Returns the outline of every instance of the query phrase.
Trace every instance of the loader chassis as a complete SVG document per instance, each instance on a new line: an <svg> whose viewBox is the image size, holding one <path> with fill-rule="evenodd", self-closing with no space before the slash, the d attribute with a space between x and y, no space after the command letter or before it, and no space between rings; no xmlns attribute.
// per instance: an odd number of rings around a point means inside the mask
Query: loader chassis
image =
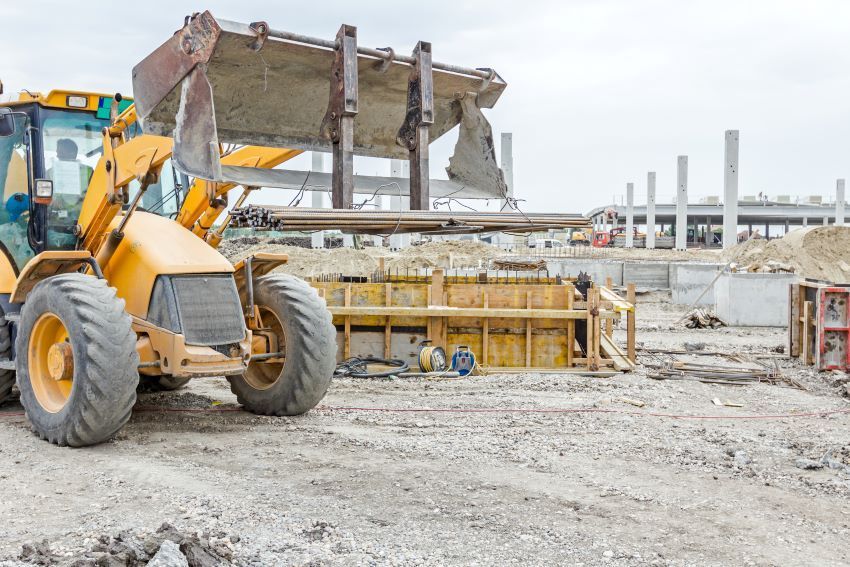
<svg viewBox="0 0 850 567"><path fill-rule="evenodd" d="M201 179L194 182L170 167L171 138L143 135L137 125L125 118L119 135L109 134L115 120L98 116L95 106L117 106L109 96L54 91L47 95L27 95L24 100L6 105L6 123L14 122L12 135L0 137L0 186L3 190L0 220L0 402L7 398L16 382L32 425L40 436L59 445L84 446L107 439L128 420L140 379L169 390L196 376L227 376L246 408L259 413L286 415L306 412L325 394L335 363L327 340L335 335L323 304L309 305L320 312L293 331L321 341L319 361L310 355L311 368L285 358L283 328L288 315L258 304L249 319L261 340L255 342L246 322L246 309L234 276L236 268L192 230L198 221L220 211L219 195L199 199L210 190ZM298 154L289 150L252 151L254 164L267 165ZM252 283L262 294L267 287L293 286L288 276L267 276ZM52 197L37 195L34 186L44 179L52 181ZM63 105L72 96L86 100L86 108L72 109ZM277 322L270 327L263 326L263 319ZM252 353L261 359L251 364ZM267 357L269 345L277 349ZM286 260L277 256L275 266Z"/></svg>
<svg viewBox="0 0 850 567"><path fill-rule="evenodd" d="M212 230L213 222L226 210L228 191L240 186L239 206L257 188L286 186L286 178L273 168L307 150L329 151L333 154L332 198L335 208L351 208L354 154L411 160L411 209L428 208L428 144L459 125L459 136L447 172L452 181L506 198L504 176L496 165L491 129L480 109L493 107L506 85L495 71L433 62L430 43L419 41L410 56L358 46L356 28L344 24L332 41L272 29L263 21L248 25L217 19L207 11L187 17L184 27L133 68L134 99L74 91L23 92L17 102L0 104L0 281L0 403L16 382L29 419L39 436L61 445L87 445L106 440L129 419L139 378L172 389L197 376L225 375L238 400L247 410L266 415L300 415L315 406L327 392L336 362L336 332L323 299L303 280L270 272L286 260L283 255L255 254L234 266L216 250L231 217Z"/></svg>

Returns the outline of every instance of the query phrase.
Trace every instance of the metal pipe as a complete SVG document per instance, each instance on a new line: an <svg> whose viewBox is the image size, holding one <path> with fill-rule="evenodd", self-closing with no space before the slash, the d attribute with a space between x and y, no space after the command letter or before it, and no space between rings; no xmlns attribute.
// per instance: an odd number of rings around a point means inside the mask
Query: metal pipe
<svg viewBox="0 0 850 567"><path fill-rule="evenodd" d="M301 34L279 30L269 29L268 36L283 40L321 47L336 51L339 42L333 40L327 40ZM491 69L477 69L448 64L433 62L431 68L456 74L477 77L483 80L492 80L496 73ZM379 49L357 46L357 53L363 55L385 61L393 61L413 66L417 60L411 56L399 55L392 51L387 51Z"/></svg>
<svg viewBox="0 0 850 567"><path fill-rule="evenodd" d="M250 361L251 362L261 361L270 359L274 358L278 358L285 357L285 351L278 351L280 352L268 353L260 354L251 356Z"/></svg>

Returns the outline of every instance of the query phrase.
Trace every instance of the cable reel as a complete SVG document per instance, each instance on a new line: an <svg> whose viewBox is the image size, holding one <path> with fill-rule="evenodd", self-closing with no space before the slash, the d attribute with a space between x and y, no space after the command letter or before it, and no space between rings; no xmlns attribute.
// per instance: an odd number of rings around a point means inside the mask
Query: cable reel
<svg viewBox="0 0 850 567"><path fill-rule="evenodd" d="M447 358L444 348L437 346L431 346L432 340L423 340L420 344L419 356L418 358L421 371L426 372L441 372L447 369Z"/></svg>

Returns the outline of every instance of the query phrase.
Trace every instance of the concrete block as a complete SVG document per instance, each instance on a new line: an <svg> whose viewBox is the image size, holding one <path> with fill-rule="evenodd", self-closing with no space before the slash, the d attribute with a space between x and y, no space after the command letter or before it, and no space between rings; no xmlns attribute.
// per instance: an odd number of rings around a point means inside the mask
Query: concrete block
<svg viewBox="0 0 850 567"><path fill-rule="evenodd" d="M793 274L731 273L723 273L715 285L716 314L730 326L764 326L787 327L789 314L788 308L789 285L799 281L799 277Z"/></svg>
<svg viewBox="0 0 850 567"><path fill-rule="evenodd" d="M715 277L717 273L725 266L721 264L703 264L671 263L669 277L672 303L682 305L691 305ZM713 306L715 302L714 286L712 286L698 302L696 306Z"/></svg>
<svg viewBox="0 0 850 567"><path fill-rule="evenodd" d="M547 266L551 276L574 277L581 271L589 274L592 280L600 284L604 285L607 277L611 277L613 285L623 285L623 262L619 261L610 261L579 259L567 259L563 260L547 260Z"/></svg>
<svg viewBox="0 0 850 567"><path fill-rule="evenodd" d="M623 275L622 277L624 284L634 283L637 289L648 290L668 289L670 287L669 278L669 262L642 262L638 263L628 262L623 263Z"/></svg>

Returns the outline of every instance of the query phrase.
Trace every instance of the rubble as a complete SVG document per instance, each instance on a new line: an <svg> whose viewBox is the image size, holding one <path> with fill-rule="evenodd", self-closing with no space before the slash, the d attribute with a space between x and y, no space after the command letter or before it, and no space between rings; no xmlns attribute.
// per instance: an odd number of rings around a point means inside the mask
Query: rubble
<svg viewBox="0 0 850 567"><path fill-rule="evenodd" d="M223 567L229 565L234 553L230 540L234 537L223 534L217 538L180 530L166 522L161 525L154 533L148 534L126 530L110 536L106 534L98 536L96 542L78 553L61 554L51 549L50 543L45 539L39 542L24 544L17 558L25 565L56 565L60 567L133 567L146 565L152 567Z"/></svg>
<svg viewBox="0 0 850 567"><path fill-rule="evenodd" d="M690 329L705 329L707 328L714 329L725 326L727 324L712 311L705 309L698 308L693 310L684 316L683 319L686 320L685 326Z"/></svg>

